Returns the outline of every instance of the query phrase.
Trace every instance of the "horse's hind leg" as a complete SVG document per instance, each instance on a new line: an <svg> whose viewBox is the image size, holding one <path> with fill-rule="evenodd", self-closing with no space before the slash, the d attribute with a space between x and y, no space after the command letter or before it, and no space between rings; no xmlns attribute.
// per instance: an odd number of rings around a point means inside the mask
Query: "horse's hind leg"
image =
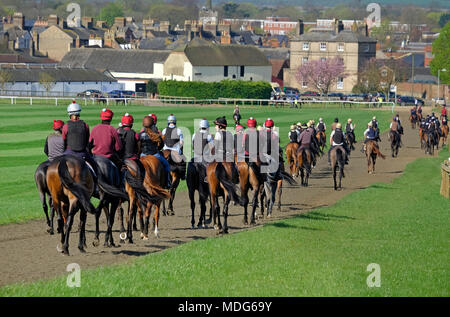
<svg viewBox="0 0 450 317"><path fill-rule="evenodd" d="M281 179L279 182L278 180L278 187L277 185L278 189L278 211L281 211L281 200L283 188L283 184Z"/></svg>
<svg viewBox="0 0 450 317"><path fill-rule="evenodd" d="M155 227L154 233L156 238L158 238L160 237L159 230L159 217L160 207L160 203L158 204L156 204L155 207L154 217Z"/></svg>
<svg viewBox="0 0 450 317"><path fill-rule="evenodd" d="M80 211L80 223L79 242L78 249L79 249L81 253L85 253L85 248L87 247L86 242L86 237L85 230L87 215L87 211L86 211L82 209Z"/></svg>
<svg viewBox="0 0 450 317"><path fill-rule="evenodd" d="M228 215L228 210L231 199L232 198L227 195L229 194L226 194L226 198L223 210L224 223L224 227L223 228L222 233L227 234L228 232L228 221L227 223Z"/></svg>

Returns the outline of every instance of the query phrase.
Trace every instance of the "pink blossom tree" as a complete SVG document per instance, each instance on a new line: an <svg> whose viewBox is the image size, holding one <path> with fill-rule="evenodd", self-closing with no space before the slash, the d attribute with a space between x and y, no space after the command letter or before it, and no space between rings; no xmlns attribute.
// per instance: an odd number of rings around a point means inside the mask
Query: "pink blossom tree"
<svg viewBox="0 0 450 317"><path fill-rule="evenodd" d="M345 71L345 66L342 59L338 57L324 60L314 60L307 62L302 65L297 69L296 78L299 83L308 82L306 83L311 84L320 91L324 95L328 94L331 86L336 83L339 77L344 78L348 76Z"/></svg>

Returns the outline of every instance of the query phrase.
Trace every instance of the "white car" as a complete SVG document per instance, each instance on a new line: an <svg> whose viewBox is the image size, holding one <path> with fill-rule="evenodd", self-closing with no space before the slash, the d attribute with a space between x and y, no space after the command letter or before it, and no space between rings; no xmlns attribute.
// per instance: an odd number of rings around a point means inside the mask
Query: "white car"
<svg viewBox="0 0 450 317"><path fill-rule="evenodd" d="M446 103L444 98L440 97L442 98L432 98L432 101L434 105L442 105Z"/></svg>

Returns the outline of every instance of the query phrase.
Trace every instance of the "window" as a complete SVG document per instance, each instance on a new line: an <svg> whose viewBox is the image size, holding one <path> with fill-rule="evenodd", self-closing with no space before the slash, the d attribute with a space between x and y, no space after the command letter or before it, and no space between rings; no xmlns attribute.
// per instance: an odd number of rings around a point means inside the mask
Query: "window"
<svg viewBox="0 0 450 317"><path fill-rule="evenodd" d="M337 49L339 52L343 52L344 50L344 43L338 43Z"/></svg>
<svg viewBox="0 0 450 317"><path fill-rule="evenodd" d="M326 61L326 57L322 57L320 58L321 62L325 62Z"/></svg>
<svg viewBox="0 0 450 317"><path fill-rule="evenodd" d="M310 47L310 44L306 42L304 43L303 44L303 50L305 51L309 51Z"/></svg>
<svg viewBox="0 0 450 317"><path fill-rule="evenodd" d="M302 65L306 64L308 61L308 57L302 57Z"/></svg>
<svg viewBox="0 0 450 317"><path fill-rule="evenodd" d="M320 43L320 50L322 51L326 51L327 49L327 43Z"/></svg>
<svg viewBox="0 0 450 317"><path fill-rule="evenodd" d="M228 66L224 66L224 77L228 77Z"/></svg>
<svg viewBox="0 0 450 317"><path fill-rule="evenodd" d="M306 81L302 81L302 88L308 88L308 83Z"/></svg>
<svg viewBox="0 0 450 317"><path fill-rule="evenodd" d="M244 77L245 75L245 66L241 66L240 69L240 77Z"/></svg>
<svg viewBox="0 0 450 317"><path fill-rule="evenodd" d="M363 44L362 47L362 51L365 52L369 52L370 47L369 44Z"/></svg>
<svg viewBox="0 0 450 317"><path fill-rule="evenodd" d="M344 81L343 77L338 77L337 84L337 89L342 90L344 89Z"/></svg>

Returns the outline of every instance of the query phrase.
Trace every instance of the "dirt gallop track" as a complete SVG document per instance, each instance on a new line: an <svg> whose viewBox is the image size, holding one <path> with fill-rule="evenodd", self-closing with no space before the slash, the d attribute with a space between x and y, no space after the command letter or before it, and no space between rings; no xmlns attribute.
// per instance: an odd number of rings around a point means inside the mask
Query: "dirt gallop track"
<svg viewBox="0 0 450 317"><path fill-rule="evenodd" d="M175 203L176 216L160 218L161 239L156 239L152 234L149 241L141 241L135 233L135 244L119 244L117 221L114 227L114 237L118 248L92 247L94 235L94 216L88 215L87 238L88 247L86 255L78 252L78 234L72 234L70 247L71 253L70 258L57 253L56 246L59 241L59 235L51 236L47 234L45 220L33 221L26 224L0 226L0 286L22 281L28 282L66 274L67 264L77 263L84 269L132 261L136 257L160 251L193 240L216 236L215 230L211 229L190 229L190 209L187 192L178 193ZM350 163L346 168L346 177L343 181L343 191L334 192L331 170L328 165L326 157L321 158L313 174L308 188L284 186L281 212L274 210L273 218L269 220L259 220L257 225L306 212L312 209L331 205L347 194L367 187L375 182L388 182L401 174L408 163L424 155L424 151L420 149L418 130L412 130L408 121L407 109L399 109L405 133L398 158L391 158L389 141L386 133L382 134L381 151L388 157L385 161L378 159L375 175L368 175L365 155L360 152L361 142L356 143L357 150L352 153ZM229 225L231 234L249 228L243 225L243 208L235 206L230 209ZM104 222L100 230L106 229Z"/></svg>

